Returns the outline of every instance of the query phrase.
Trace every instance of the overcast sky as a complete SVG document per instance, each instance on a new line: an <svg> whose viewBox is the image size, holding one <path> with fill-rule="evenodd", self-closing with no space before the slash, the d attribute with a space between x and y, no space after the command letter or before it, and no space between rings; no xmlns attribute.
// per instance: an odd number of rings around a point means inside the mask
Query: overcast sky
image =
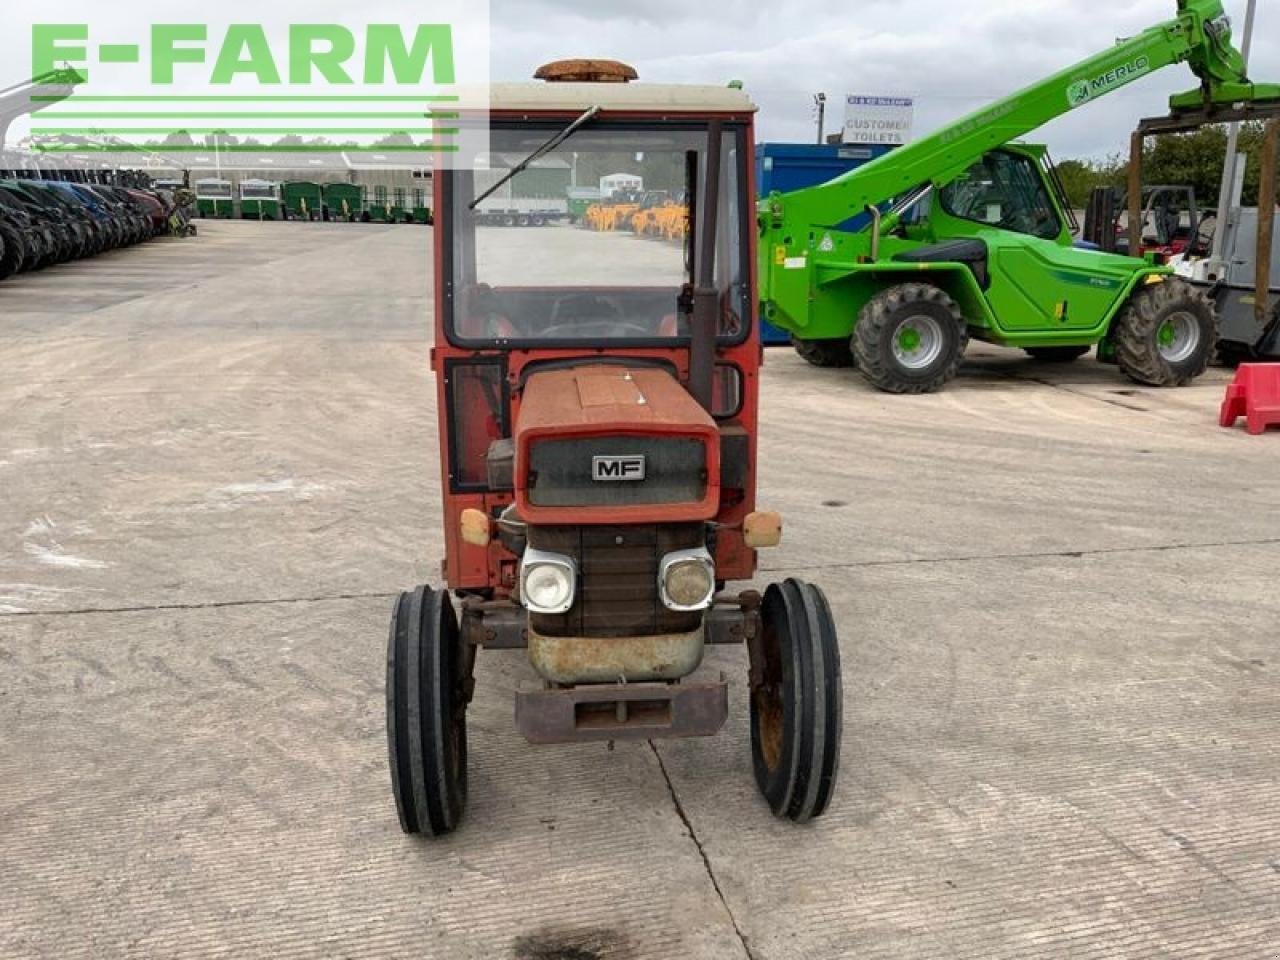
<svg viewBox="0 0 1280 960"><path fill-rule="evenodd" d="M811 140L816 130L812 94L824 90L836 103L828 105L827 132L839 129L846 93L911 95L917 98L917 136L1097 52L1114 42L1174 16L1175 0L1130 0L1124 4L1081 0L797 0L769 3L744 0L629 0L623 4L593 0L491 0L492 74L495 80L527 79L539 63L564 56L607 56L633 63L642 80L721 83L740 78L760 107L758 138L768 140ZM1034 137L1049 143L1056 156L1104 156L1128 150L1128 138L1139 117L1166 113L1168 94L1196 87L1197 81L1185 66L1171 67L1042 128ZM1258 79L1280 81L1280 1L1260 0L1251 73ZM1238 31L1243 26L1245 0L1226 0Z"/></svg>

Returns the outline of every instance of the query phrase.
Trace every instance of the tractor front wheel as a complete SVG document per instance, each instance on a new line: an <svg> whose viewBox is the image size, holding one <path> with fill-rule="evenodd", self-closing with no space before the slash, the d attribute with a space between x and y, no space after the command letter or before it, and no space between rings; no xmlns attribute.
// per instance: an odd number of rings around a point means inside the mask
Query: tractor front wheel
<svg viewBox="0 0 1280 960"><path fill-rule="evenodd" d="M467 749L465 717L470 681L470 661L448 593L421 586L412 591L401 593L393 610L388 647L386 691L388 744L392 786L401 826L405 833L438 836L454 831L465 808L467 789Z"/></svg>
<svg viewBox="0 0 1280 960"><path fill-rule="evenodd" d="M1181 279L1168 278L1159 282L1145 285L1137 290L1114 323L1112 333L1117 362L1128 377L1138 383L1151 386L1184 386L1204 372L1215 351L1217 338L1217 314L1211 302L1197 289Z"/></svg>
<svg viewBox="0 0 1280 960"><path fill-rule="evenodd" d="M854 359L850 340L846 338L806 340L793 337L791 341L797 353L810 364L824 368L842 368L854 366Z"/></svg>
<svg viewBox="0 0 1280 960"><path fill-rule="evenodd" d="M1087 346L1061 346L1059 347L1041 347L1025 348L1025 352L1035 361L1046 363L1064 363L1071 362L1087 354L1091 348Z"/></svg>
<svg viewBox="0 0 1280 960"><path fill-rule="evenodd" d="M750 723L754 773L757 784L775 815L801 823L821 815L828 806L837 779L842 721L842 688L838 640L827 600L819 588L793 578L767 588L761 607L761 630L750 643L751 675Z"/></svg>
<svg viewBox="0 0 1280 960"><path fill-rule="evenodd" d="M905 283L886 289L869 301L860 312L852 340L853 353L858 367L867 379L880 390L898 394L917 394L935 391L955 377L968 340L966 325L958 306L946 292L930 283Z"/></svg>

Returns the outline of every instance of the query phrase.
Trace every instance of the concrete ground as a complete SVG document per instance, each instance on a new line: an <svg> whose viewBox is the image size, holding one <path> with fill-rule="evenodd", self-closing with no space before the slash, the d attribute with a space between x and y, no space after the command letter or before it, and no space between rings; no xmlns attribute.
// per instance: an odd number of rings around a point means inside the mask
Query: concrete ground
<svg viewBox="0 0 1280 960"><path fill-rule="evenodd" d="M811 370L787 350L770 352L765 375L760 500L787 518L785 545L763 555L763 579L803 575L826 588L841 630L845 697L842 779L830 814L804 828L775 820L754 790L746 726L744 650L718 648L710 657L734 679L729 725L719 737L696 741L535 749L513 732L512 689L531 672L518 652L482 654L471 719L471 802L461 832L433 843L400 834L386 771L383 686L386 625L393 591L433 577L441 555L433 384L427 369L429 236L415 227L207 223L196 240L162 242L0 283L0 958L38 957L825 958L1277 958L1280 942L1280 434L1254 438L1214 425L1224 375L1216 370L1188 390L1146 391L1095 362L1039 368L1014 352L975 347L959 381L938 395L906 399L873 393L852 372Z"/></svg>

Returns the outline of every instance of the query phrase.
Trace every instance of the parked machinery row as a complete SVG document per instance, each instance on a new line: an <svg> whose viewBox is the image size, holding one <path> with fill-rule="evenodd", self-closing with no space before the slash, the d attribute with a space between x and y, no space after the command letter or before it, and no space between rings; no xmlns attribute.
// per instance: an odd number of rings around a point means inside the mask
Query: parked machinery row
<svg viewBox="0 0 1280 960"><path fill-rule="evenodd" d="M0 280L24 270L34 270L138 243L164 233L188 234L194 231L171 192L102 184L39 179L0 179Z"/></svg>
<svg viewBox="0 0 1280 960"><path fill-rule="evenodd" d="M206 178L195 181L196 209L199 217L220 219L287 220L400 223L432 223L429 192L422 188L391 188L376 186L369 190L360 185L343 182L284 181L280 182L257 179L245 179L236 184L221 178Z"/></svg>

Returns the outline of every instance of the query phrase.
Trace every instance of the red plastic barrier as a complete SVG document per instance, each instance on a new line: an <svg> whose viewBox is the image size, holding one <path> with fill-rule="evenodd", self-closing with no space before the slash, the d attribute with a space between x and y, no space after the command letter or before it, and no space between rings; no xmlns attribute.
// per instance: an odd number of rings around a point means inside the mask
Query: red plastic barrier
<svg viewBox="0 0 1280 960"><path fill-rule="evenodd" d="M1280 364L1241 364L1238 368L1233 382L1228 385L1221 408L1219 422L1222 427L1233 427L1238 417L1245 417L1248 433L1255 435L1262 434L1268 425L1280 425Z"/></svg>

